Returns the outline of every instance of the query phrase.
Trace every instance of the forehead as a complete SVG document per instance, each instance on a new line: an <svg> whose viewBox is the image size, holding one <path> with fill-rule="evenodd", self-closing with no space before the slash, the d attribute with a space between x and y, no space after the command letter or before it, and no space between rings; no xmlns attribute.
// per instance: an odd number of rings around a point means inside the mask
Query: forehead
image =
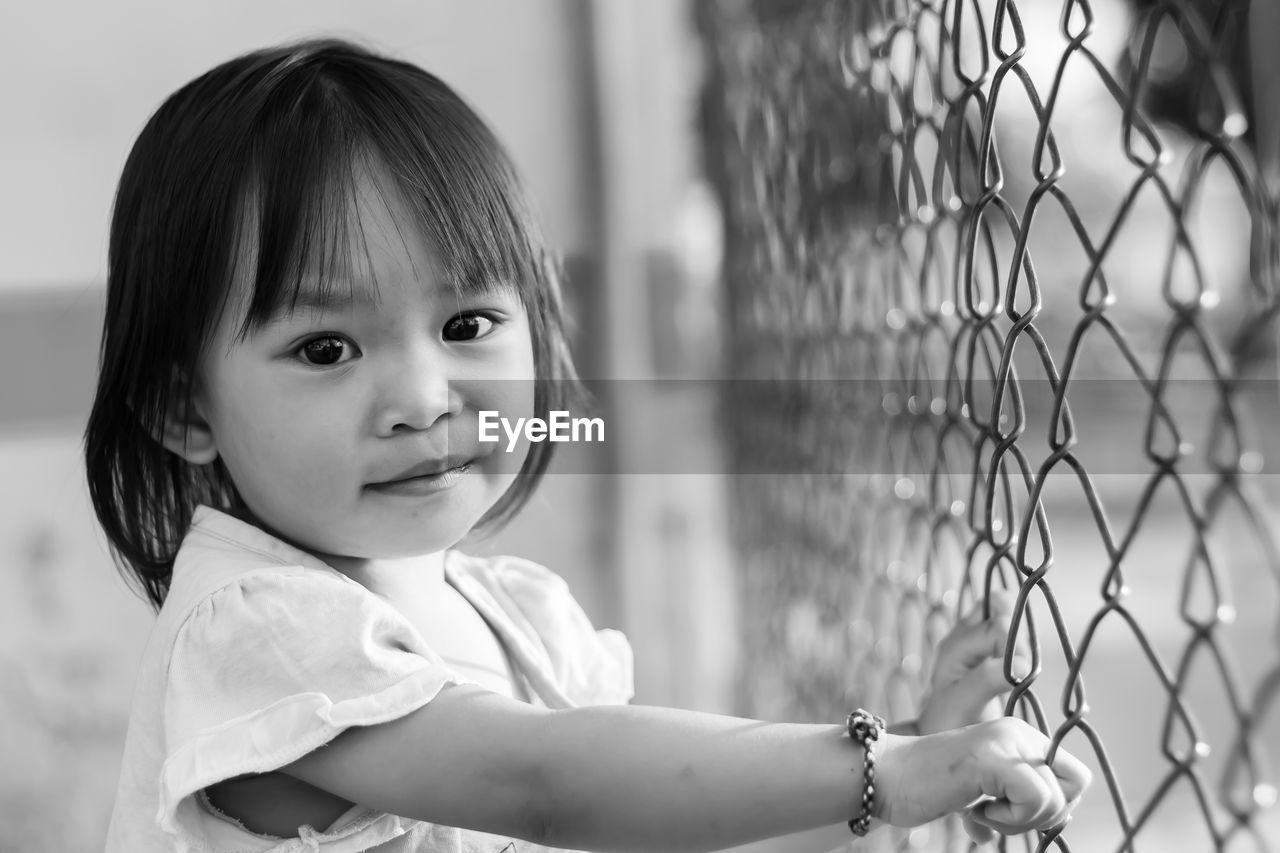
<svg viewBox="0 0 1280 853"><path fill-rule="evenodd" d="M450 274L432 240L394 182L377 165L357 164L347 181L331 187L314 199L311 209L297 209L286 226L269 221L273 213L257 191L246 198L235 251L227 307L245 334L265 322L296 312L354 305L376 305L380 279L410 279L429 287L453 287Z"/></svg>
<svg viewBox="0 0 1280 853"><path fill-rule="evenodd" d="M415 282L461 295L511 288L525 305L537 304L539 250L534 233L527 230L518 196L497 177L476 178L475 163L437 160L418 150L381 155L372 143L353 152L334 151L301 165L282 154L258 166L248 177L241 200L220 327L230 324L241 339L274 320L306 308L360 300L377 301L379 288L391 280ZM479 180L473 193L459 191Z"/></svg>

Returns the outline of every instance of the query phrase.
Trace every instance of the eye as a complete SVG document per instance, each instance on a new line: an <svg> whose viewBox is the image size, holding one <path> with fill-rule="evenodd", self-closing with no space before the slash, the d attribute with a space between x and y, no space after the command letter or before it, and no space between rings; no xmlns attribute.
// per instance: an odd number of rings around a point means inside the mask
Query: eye
<svg viewBox="0 0 1280 853"><path fill-rule="evenodd" d="M315 366L332 366L349 360L358 354L356 347L349 341L341 337L333 335L325 335L308 340L297 349L297 356L306 363Z"/></svg>
<svg viewBox="0 0 1280 853"><path fill-rule="evenodd" d="M485 314L468 312L456 316L446 323L443 330L444 340L457 341L469 341L484 337L489 334L496 325L493 319Z"/></svg>

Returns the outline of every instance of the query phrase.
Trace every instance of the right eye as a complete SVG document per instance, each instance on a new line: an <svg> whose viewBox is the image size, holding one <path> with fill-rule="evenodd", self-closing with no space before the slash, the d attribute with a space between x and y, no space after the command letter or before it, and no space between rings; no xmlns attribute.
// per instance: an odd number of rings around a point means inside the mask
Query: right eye
<svg viewBox="0 0 1280 853"><path fill-rule="evenodd" d="M296 352L298 357L306 363L315 366L331 366L339 364L354 358L358 353L354 344L342 337L334 335L325 335L308 340L300 346Z"/></svg>

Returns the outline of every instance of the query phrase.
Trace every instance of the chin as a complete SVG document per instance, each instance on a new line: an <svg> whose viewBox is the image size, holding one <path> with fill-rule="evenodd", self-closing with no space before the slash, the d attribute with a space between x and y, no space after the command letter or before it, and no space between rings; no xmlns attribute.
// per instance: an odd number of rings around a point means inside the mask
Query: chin
<svg viewBox="0 0 1280 853"><path fill-rule="evenodd" d="M492 504L484 501L467 501L462 504L446 505L428 513L417 510L411 513L371 510L367 507L358 510L364 517L354 518L350 515L343 519L335 518L330 524L319 526L311 524L301 541L310 543L304 550L351 559L398 559L435 553L454 546L463 540Z"/></svg>
<svg viewBox="0 0 1280 853"><path fill-rule="evenodd" d="M403 529L392 532L374 542L368 542L369 550L379 552L368 555L375 558L388 559L411 557L434 553L453 547L463 540L478 520L478 516L457 524L445 525L432 525L430 530L421 528L410 531L408 536Z"/></svg>

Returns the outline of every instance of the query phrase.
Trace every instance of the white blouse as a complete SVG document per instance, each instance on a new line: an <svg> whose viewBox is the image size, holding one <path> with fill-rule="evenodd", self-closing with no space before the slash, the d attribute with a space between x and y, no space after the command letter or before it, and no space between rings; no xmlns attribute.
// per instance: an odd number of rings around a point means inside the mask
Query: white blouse
<svg viewBox="0 0 1280 853"><path fill-rule="evenodd" d="M137 682L118 790L107 841L107 853L202 851L210 853L322 853L455 851L459 853L523 853L547 849L524 841L413 820L356 806L322 831L303 825L295 838L255 834L213 808L203 793L211 785L240 775L267 772L285 766L351 727L395 720L429 703L447 684L474 683L428 647L417 630L391 604L326 564L253 526L221 512L201 506L178 555L169 592L148 642ZM444 563L445 579L477 610L501 640L516 678L515 694L550 708L627 703L634 693L631 647L620 631L595 630L561 578L535 563L512 557L478 558L450 550Z"/></svg>

